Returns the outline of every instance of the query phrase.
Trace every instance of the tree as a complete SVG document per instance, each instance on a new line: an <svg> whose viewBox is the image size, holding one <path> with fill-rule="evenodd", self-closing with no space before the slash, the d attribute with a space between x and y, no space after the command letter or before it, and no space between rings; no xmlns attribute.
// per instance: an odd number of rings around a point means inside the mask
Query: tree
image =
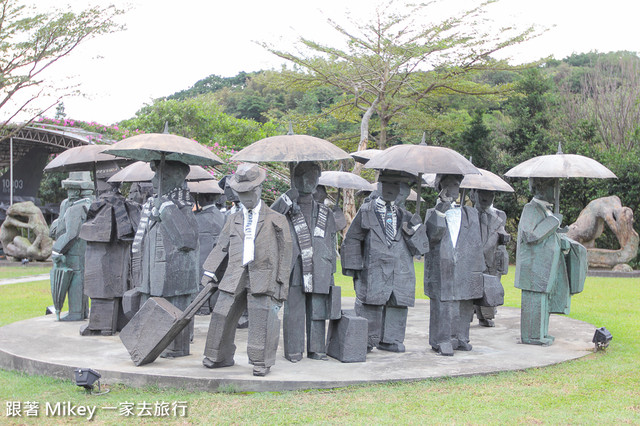
<svg viewBox="0 0 640 426"><path fill-rule="evenodd" d="M484 9L496 0L488 0L476 7L436 23L430 22L429 14L441 3L434 2L409 6L398 11L393 1L377 7L374 19L365 23L352 22L352 30L332 20L328 21L330 26L344 37L346 48L334 47L302 37L298 39L300 47L298 53L280 50L266 43L261 44L272 53L295 64L302 72L294 70L284 74L290 85L306 88L329 84L340 89L346 94L339 108L361 111L359 150L366 148L370 135L370 123L375 115L378 122L377 145L384 150L388 144L388 129L393 120L407 111L408 107L419 105L428 100L430 96L448 93L459 93L467 95L482 95L499 93L512 88L510 83L494 85L474 81L471 76L489 70L511 69L507 62L493 59L492 55L503 49L537 36L532 26L521 32L513 28L504 28L491 35L481 28L479 18ZM352 197L348 192L345 196L345 212L348 221L355 214ZM353 171L359 173L359 163Z"/></svg>
<svg viewBox="0 0 640 426"><path fill-rule="evenodd" d="M37 13L31 8L19 4L14 0L0 0L0 114L3 118L0 122L0 132L4 131L8 123L20 113L27 113L29 117L28 122L50 109L71 92L72 88L63 88L61 92L51 93L42 73L61 59L67 56L82 43L99 35L121 30L123 27L115 22L114 18L124 12L112 6L102 7L95 6L77 13L69 11L58 11L47 13ZM34 100L53 94L53 101L47 106L36 108Z"/></svg>
<svg viewBox="0 0 640 426"><path fill-rule="evenodd" d="M298 42L304 50L295 53L279 50L265 43L261 44L277 56L292 62L305 71L285 73L291 84L306 87L328 84L339 88L350 95L341 107L359 109L361 113L361 146L365 146L369 136L369 122L375 113L379 121L378 147L387 147L387 129L390 123L410 105L416 105L431 95L449 92L476 95L495 93L511 88L510 84L489 85L472 81L470 76L481 71L512 68L504 61L493 60L491 55L509 46L528 40L536 35L532 27L519 33L510 27L493 36L481 30L477 19L485 7L496 0L488 0L477 7L437 23L423 23L436 2L412 6L397 12L393 1L378 7L373 21L363 23L353 22L353 31L332 20L328 21L331 27L345 38L346 48L333 47L301 37Z"/></svg>

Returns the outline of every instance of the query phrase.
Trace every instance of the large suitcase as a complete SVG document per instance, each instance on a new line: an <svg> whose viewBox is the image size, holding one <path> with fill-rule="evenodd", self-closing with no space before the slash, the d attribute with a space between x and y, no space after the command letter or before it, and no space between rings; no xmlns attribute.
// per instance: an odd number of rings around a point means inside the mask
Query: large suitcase
<svg viewBox="0 0 640 426"><path fill-rule="evenodd" d="M153 362L171 342L189 323L199 309L209 298L217 288L213 283L208 283L188 307L182 312L165 299L158 297L150 297L135 315L123 329L119 336L130 355L135 365L139 366Z"/></svg>
<svg viewBox="0 0 640 426"><path fill-rule="evenodd" d="M327 339L327 355L345 363L366 361L368 333L368 323L367 319L356 315L354 310L342 311L340 319L330 321Z"/></svg>

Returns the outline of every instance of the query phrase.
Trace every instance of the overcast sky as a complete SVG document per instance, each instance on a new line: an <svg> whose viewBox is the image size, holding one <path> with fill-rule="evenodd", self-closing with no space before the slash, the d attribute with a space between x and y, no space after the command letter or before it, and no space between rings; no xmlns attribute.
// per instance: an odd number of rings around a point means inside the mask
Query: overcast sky
<svg viewBox="0 0 640 426"><path fill-rule="evenodd" d="M348 12L355 20L371 16L376 4L375 0L324 0L316 2L300 0L254 0L234 1L212 0L113 0L116 5L130 9L122 19L127 26L126 31L101 37L86 43L69 57L58 63L49 77L56 84L71 78L89 98L68 98L64 100L67 117L109 124L134 116L137 110L154 99L187 88L208 75L232 76L241 71L249 72L264 69L278 68L284 62L253 42L266 41L285 48L291 47L299 35L316 40L331 42L336 36L326 22L329 18L346 25ZM516 25L524 29L532 23L550 29L541 36L508 51L516 61L534 60L549 55L561 59L575 52L626 50L640 52L640 39L637 35L637 0L502 0L489 8L486 17L502 25ZM474 0L446 0L444 7L479 4ZM89 6L92 1L68 0L70 7L77 9ZM51 4L50 0L30 0L40 7ZM399 0L398 4L411 3L405 0ZM55 116L55 110L51 110L48 116ZM65 2L56 3L60 8Z"/></svg>

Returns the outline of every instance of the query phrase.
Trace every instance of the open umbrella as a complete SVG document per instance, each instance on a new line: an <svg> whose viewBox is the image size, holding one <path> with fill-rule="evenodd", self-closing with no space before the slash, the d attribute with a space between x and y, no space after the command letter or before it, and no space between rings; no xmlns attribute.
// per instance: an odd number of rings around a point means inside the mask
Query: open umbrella
<svg viewBox="0 0 640 426"><path fill-rule="evenodd" d="M506 192L514 192L514 188L497 175L487 170L478 167L480 174L471 174L465 175L461 183L460 187L466 189L475 189Z"/></svg>
<svg viewBox="0 0 640 426"><path fill-rule="evenodd" d="M350 153L351 157L356 161L360 163L365 164L374 157L384 151L380 149L366 149L364 150L358 151Z"/></svg>
<svg viewBox="0 0 640 426"><path fill-rule="evenodd" d="M127 138L111 146L103 152L123 157L147 162L155 160L177 161L191 165L212 166L223 164L222 160L207 148L194 140L180 136L167 133L150 133L148 134L142 134Z"/></svg>
<svg viewBox="0 0 640 426"><path fill-rule="evenodd" d="M191 165L214 166L219 164L223 164L223 161L208 149L194 140L179 136L167 133L152 133L148 134L142 134L127 138L113 145L105 152L131 159L149 162L156 160L160 160L159 173L163 172L165 161L177 161ZM158 205L162 194L162 188L158 188L156 202Z"/></svg>
<svg viewBox="0 0 640 426"><path fill-rule="evenodd" d="M218 180L204 180L202 181L191 181L187 183L189 189L191 193L198 194L224 194L224 190L220 188Z"/></svg>
<svg viewBox="0 0 640 426"><path fill-rule="evenodd" d="M91 171L94 185L97 189L97 182L96 175L97 167L112 164L115 170L132 161L128 159L103 152L107 149L111 148L111 145L84 145L65 150L53 159L44 169L45 172L60 172Z"/></svg>
<svg viewBox="0 0 640 426"><path fill-rule="evenodd" d="M108 182L150 182L154 175L149 163L142 161L138 161L124 168L108 179ZM190 165L190 171L185 180L193 182L196 181L215 180L212 174L200 166Z"/></svg>
<svg viewBox="0 0 640 426"><path fill-rule="evenodd" d="M457 152L449 148L427 145L425 141L425 136L423 135L422 143L416 145L410 144L392 146L373 158L364 165L365 168L369 168L381 170L391 170L409 173L416 176L420 187L422 180L422 174L427 173L458 174L464 175L469 174L480 174L479 170L469 161ZM418 199L416 207L416 213L420 214L420 199Z"/></svg>
<svg viewBox="0 0 640 426"><path fill-rule="evenodd" d="M573 154L564 154L559 143L557 154L538 156L525 161L517 165L505 173L505 177L533 178L531 177L546 178L555 178L555 203L554 207L555 213L559 213L559 198L560 194L559 185L559 178L617 178L617 176L606 167L597 161L585 156Z"/></svg>
<svg viewBox="0 0 640 426"><path fill-rule="evenodd" d="M289 134L274 136L259 140L246 147L234 155L231 160L235 161L258 162L290 162L292 163L306 161L324 161L350 159L350 155L329 141L308 135L294 135L290 127Z"/></svg>
<svg viewBox="0 0 640 426"><path fill-rule="evenodd" d="M345 189L364 190L368 190L371 184L365 179L351 172L337 171L323 171L319 179L318 184L338 188Z"/></svg>

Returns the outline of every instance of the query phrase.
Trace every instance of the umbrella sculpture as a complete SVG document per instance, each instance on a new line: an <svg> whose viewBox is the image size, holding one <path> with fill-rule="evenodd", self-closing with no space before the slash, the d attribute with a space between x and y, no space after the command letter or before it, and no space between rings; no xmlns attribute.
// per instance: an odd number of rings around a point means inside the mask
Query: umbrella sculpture
<svg viewBox="0 0 640 426"><path fill-rule="evenodd" d="M465 189L478 189L494 191L509 192L514 192L514 189L510 185L497 175L487 170L478 167L480 174L473 174L465 175L460 185L460 188ZM423 186L435 188L436 173L430 173L422 175L423 182ZM463 201L464 196L460 197Z"/></svg>
<svg viewBox="0 0 640 426"><path fill-rule="evenodd" d="M471 174L480 174L479 170L469 161L455 151L449 148L427 145L425 141L425 135L419 145L410 144L393 146L387 149L367 162L364 167L381 170L385 169L404 172L413 175L417 175L418 182L422 182L422 174L427 173L454 174L464 175ZM416 213L420 214L420 199L417 200Z"/></svg>
<svg viewBox="0 0 640 426"><path fill-rule="evenodd" d="M154 175L149 163L142 161L138 161L124 168L108 179L108 182L150 182ZM214 180L214 176L205 169L200 166L190 165L190 171L185 180L192 182L208 180Z"/></svg>
<svg viewBox="0 0 640 426"><path fill-rule="evenodd" d="M224 194L224 190L220 188L218 180L203 180L201 181L189 181L187 184L189 189L191 193L196 194Z"/></svg>
<svg viewBox="0 0 640 426"><path fill-rule="evenodd" d="M364 150L358 151L350 153L351 157L356 161L360 163L365 164L374 157L384 151L380 149L366 149Z"/></svg>
<svg viewBox="0 0 640 426"><path fill-rule="evenodd" d="M132 161L129 159L106 153L104 151L112 147L112 145L84 145L77 147L71 148L61 153L52 160L44 169L45 172L59 172L88 171L92 172L92 177L94 181L94 185L97 190L96 168L100 165L112 163L115 167L119 168Z"/></svg>
<svg viewBox="0 0 640 426"><path fill-rule="evenodd" d="M340 194L340 189L370 190L370 183L365 179L351 172L337 171L323 171L318 181L319 185L334 187L338 189L338 196L336 200L336 205L339 206Z"/></svg>
<svg viewBox="0 0 640 426"><path fill-rule="evenodd" d="M605 166L595 160L581 155L571 154L564 154L559 143L557 154L536 156L517 165L505 173L505 177L511 177L530 178L534 177L543 178L555 178L555 201L554 209L555 213L559 213L559 199L560 193L559 178L617 178L617 176Z"/></svg>

